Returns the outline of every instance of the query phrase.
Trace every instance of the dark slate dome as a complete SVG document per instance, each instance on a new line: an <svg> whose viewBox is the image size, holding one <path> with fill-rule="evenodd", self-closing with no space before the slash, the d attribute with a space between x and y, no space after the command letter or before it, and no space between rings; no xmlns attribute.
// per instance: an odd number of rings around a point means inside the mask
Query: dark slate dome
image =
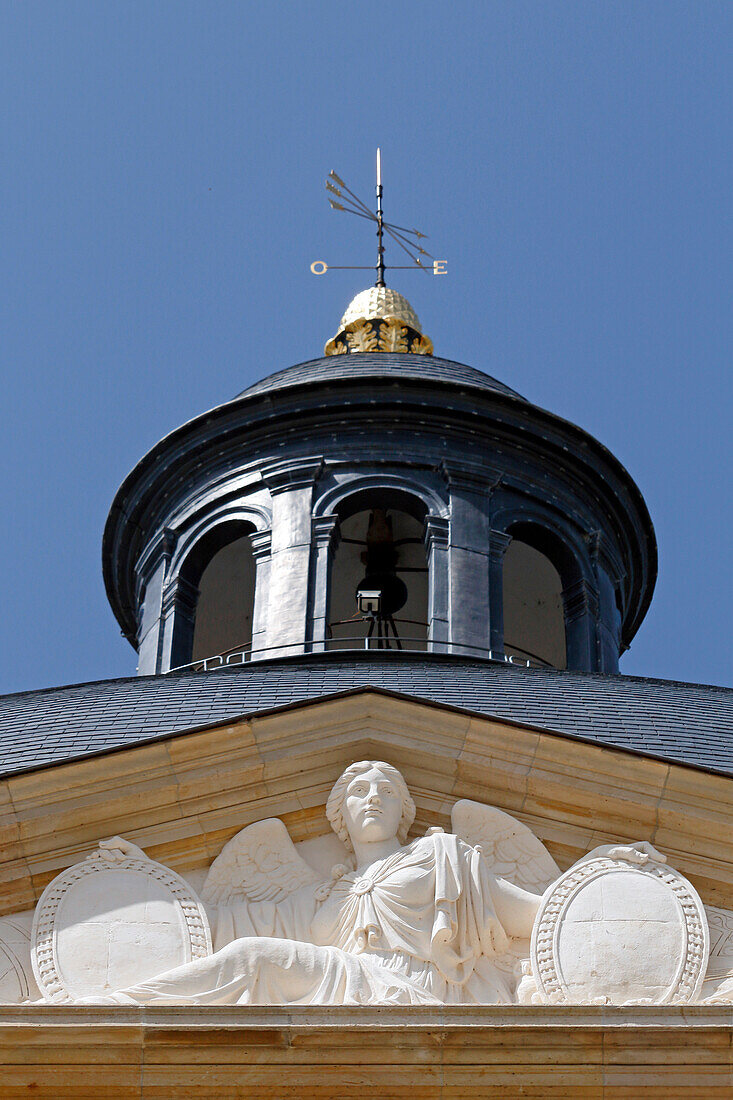
<svg viewBox="0 0 733 1100"><path fill-rule="evenodd" d="M517 392L478 369L453 361L432 356L405 353L366 352L349 355L333 355L309 361L275 372L243 391L239 396L252 396L315 382L372 378L398 382L405 379L413 379L425 382L447 383L458 387L498 393L525 400Z"/></svg>

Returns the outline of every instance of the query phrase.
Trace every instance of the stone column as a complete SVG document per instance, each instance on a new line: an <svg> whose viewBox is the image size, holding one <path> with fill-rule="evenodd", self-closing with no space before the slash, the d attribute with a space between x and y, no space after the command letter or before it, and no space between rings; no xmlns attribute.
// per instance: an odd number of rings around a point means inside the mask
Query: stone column
<svg viewBox="0 0 733 1100"><path fill-rule="evenodd" d="M448 482L450 495L449 556L449 608L451 652L477 656L486 656L490 648L489 553L489 488L485 476L450 470L444 466L444 474Z"/></svg>
<svg viewBox="0 0 733 1100"><path fill-rule="evenodd" d="M254 600L252 630L252 637L251 658L261 655L267 643L267 620L268 616L271 551L271 530L253 533L250 538L255 569Z"/></svg>
<svg viewBox="0 0 733 1100"><path fill-rule="evenodd" d="M332 561L339 542L339 521L337 515L333 514L313 519L312 524L309 613L311 652L327 650L330 596L330 582Z"/></svg>
<svg viewBox="0 0 733 1100"><path fill-rule="evenodd" d="M622 645L621 638L622 620L616 597L616 586L611 578L615 577L618 584L625 575L622 562L600 530L594 531L587 537L597 588L599 609L598 614L598 647L597 670L606 673L617 673Z"/></svg>
<svg viewBox="0 0 733 1100"><path fill-rule="evenodd" d="M199 593L199 588L178 575L166 588L163 594L162 607L163 632L160 671L166 672L171 669L191 662L192 656L195 616Z"/></svg>
<svg viewBox="0 0 733 1100"><path fill-rule="evenodd" d="M585 671L597 671L599 666L598 659L597 632L599 611L598 595L588 581L580 579L563 590L562 595L566 636L567 668Z"/></svg>
<svg viewBox="0 0 733 1100"><path fill-rule="evenodd" d="M428 515L425 521L425 531L424 535L428 568L428 650L432 652L448 652L450 635L449 612L449 521L443 517Z"/></svg>
<svg viewBox="0 0 733 1100"><path fill-rule="evenodd" d="M266 637L268 656L275 657L305 652L308 635L308 605L311 546L311 514L314 486L322 468L322 459L310 459L274 464L262 471L262 477L272 496L272 533Z"/></svg>
<svg viewBox="0 0 733 1100"><path fill-rule="evenodd" d="M490 533L489 556L490 628L490 649L493 656L501 658L504 653L503 581L503 564L506 551L512 540L510 535L492 529Z"/></svg>
<svg viewBox="0 0 733 1100"><path fill-rule="evenodd" d="M139 616L139 626L136 641L138 653L138 675L151 675L159 673L162 669L162 657L164 628L163 605L163 595L167 573L176 542L176 535L166 527L139 562L137 571L140 577L140 584L144 591L144 596Z"/></svg>

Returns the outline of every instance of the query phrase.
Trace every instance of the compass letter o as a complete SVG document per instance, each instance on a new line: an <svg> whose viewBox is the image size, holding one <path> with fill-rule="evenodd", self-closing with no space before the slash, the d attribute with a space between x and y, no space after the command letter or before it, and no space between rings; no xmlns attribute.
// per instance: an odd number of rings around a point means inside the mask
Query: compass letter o
<svg viewBox="0 0 733 1100"><path fill-rule="evenodd" d="M310 265L310 269L313 274L320 275L325 274L328 269L327 264L323 261L315 261Z"/></svg>

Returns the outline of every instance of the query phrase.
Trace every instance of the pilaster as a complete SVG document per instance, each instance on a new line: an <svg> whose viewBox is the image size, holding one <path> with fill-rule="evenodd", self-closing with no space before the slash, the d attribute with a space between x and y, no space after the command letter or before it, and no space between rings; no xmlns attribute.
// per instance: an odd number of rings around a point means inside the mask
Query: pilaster
<svg viewBox="0 0 733 1100"><path fill-rule="evenodd" d="M441 469L449 487L450 503L449 551L449 611L451 651L473 655L487 654L490 648L489 553L489 501L492 484L483 471L453 470L444 463Z"/></svg>
<svg viewBox="0 0 733 1100"><path fill-rule="evenodd" d="M445 518L433 515L426 516L424 537L428 569L429 586L428 591L428 649L432 652L447 652L449 648L450 633L449 612L449 521Z"/></svg>
<svg viewBox="0 0 733 1100"><path fill-rule="evenodd" d="M136 644L138 651L138 675L149 675L158 673L161 669L163 642L163 595L167 573L177 540L176 532L164 527L157 537L146 550L137 565L139 587L144 593L142 604L139 608L139 623Z"/></svg>
<svg viewBox="0 0 733 1100"><path fill-rule="evenodd" d="M272 533L266 638L266 645L275 657L304 652L308 634L308 605L311 546L311 516L314 485L322 472L323 462L319 456L304 459L274 463L262 470L262 478L272 496Z"/></svg>
<svg viewBox="0 0 733 1100"><path fill-rule="evenodd" d="M580 579L562 590L562 598L566 633L567 663L568 668L584 671L597 671L599 666L598 650L599 601L597 592L586 579Z"/></svg>
<svg viewBox="0 0 733 1100"><path fill-rule="evenodd" d="M251 657L257 656L266 645L267 626L269 602L269 589L272 534L270 530L253 533L250 540L255 567L254 601L252 631L252 640Z"/></svg>
<svg viewBox="0 0 733 1100"><path fill-rule="evenodd" d="M329 620L330 588L330 579L333 556L337 548L340 537L338 515L330 514L312 519L309 612L311 651L321 651L327 648L327 628Z"/></svg>
<svg viewBox="0 0 733 1100"><path fill-rule="evenodd" d="M512 540L510 535L503 532L491 529L490 533L489 550L489 588L490 610L490 649L493 655L500 657L504 651L503 579L503 570L505 554Z"/></svg>
<svg viewBox="0 0 733 1100"><path fill-rule="evenodd" d="M162 630L162 647L159 671L165 672L191 661L195 623L195 615L199 594L199 588L179 575L164 590L161 608Z"/></svg>

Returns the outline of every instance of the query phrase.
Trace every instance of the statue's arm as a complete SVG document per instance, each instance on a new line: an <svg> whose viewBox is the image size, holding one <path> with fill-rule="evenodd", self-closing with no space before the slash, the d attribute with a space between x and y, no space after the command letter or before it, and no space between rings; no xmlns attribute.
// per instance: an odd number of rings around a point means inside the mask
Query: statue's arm
<svg viewBox="0 0 733 1100"><path fill-rule="evenodd" d="M541 900L540 896L532 893L502 878L488 875L489 887L496 914L506 933L513 938L530 938L534 922Z"/></svg>

